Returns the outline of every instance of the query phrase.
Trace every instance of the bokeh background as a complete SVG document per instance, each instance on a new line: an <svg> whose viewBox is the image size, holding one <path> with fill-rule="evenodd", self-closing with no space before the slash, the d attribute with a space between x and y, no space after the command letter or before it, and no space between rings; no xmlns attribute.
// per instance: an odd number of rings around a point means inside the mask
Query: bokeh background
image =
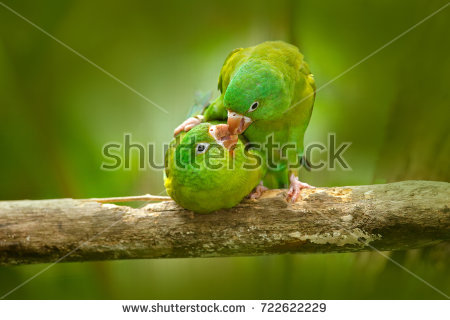
<svg viewBox="0 0 450 320"><path fill-rule="evenodd" d="M155 159L162 163L162 144L170 140L173 128L185 119L196 90L214 90L223 60L232 49L256 44L266 40L284 40L297 45L305 55L320 87L389 41L444 5L447 1L348 1L235 1L86 1L8 1L3 2L170 112L165 114L5 8L0 7L0 199L35 199L69 197L78 198L132 195L145 193L164 194L162 170L139 170L137 154L133 154L131 170L101 171L103 144L123 141L124 133L131 133L134 142L156 143ZM328 132L336 132L338 142L351 141L352 145L344 155L353 170L318 171L304 174L303 179L312 185L325 186L368 184L413 179L449 181L449 144L450 11L448 7L318 92L314 111L305 142L326 142ZM375 252L352 254L285 255L262 257L145 260L57 264L9 296L13 299L289 299L403 299L443 298L434 291ZM444 292L450 293L449 246L444 244L433 248L387 253L394 259ZM41 264L0 268L0 296L47 266ZM326 155L313 154L315 161Z"/></svg>

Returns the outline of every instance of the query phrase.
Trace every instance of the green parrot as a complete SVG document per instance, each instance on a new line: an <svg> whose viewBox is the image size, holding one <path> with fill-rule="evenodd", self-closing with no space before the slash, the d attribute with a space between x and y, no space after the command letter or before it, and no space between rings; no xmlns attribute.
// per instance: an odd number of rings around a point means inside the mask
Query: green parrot
<svg viewBox="0 0 450 320"><path fill-rule="evenodd" d="M168 195L183 207L198 213L207 213L224 208L230 208L236 205L256 187L265 173L265 161L261 160L262 154L257 150L245 149L243 138L238 139L238 135L231 135L227 124L215 122L200 124L188 132L182 132L175 137L170 144L165 157L165 169L164 184ZM256 188L250 197L257 197L260 189Z"/></svg>
<svg viewBox="0 0 450 320"><path fill-rule="evenodd" d="M216 99L199 114L188 119L175 129L174 134L184 131L188 131L203 121L220 120L226 120L231 134L243 134L248 141L259 143L266 155L273 163L268 165L267 174L264 178L263 182L266 187L275 188L289 186L288 198L295 202L299 195L300 189L312 187L298 180L300 166L304 161L303 153L304 149L304 135L310 120L314 104L316 87L313 75L298 48L294 46L281 41L270 41L252 47L235 49L227 57L222 67L219 78L218 85L221 95ZM276 147L268 148L270 142Z"/></svg>

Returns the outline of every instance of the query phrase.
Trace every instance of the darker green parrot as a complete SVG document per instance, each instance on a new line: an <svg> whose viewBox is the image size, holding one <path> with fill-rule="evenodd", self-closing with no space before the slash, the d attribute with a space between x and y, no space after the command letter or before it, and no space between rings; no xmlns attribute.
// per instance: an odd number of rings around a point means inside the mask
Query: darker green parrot
<svg viewBox="0 0 450 320"><path fill-rule="evenodd" d="M300 166L303 162L304 136L312 113L316 88L314 78L297 47L281 41L273 41L260 44L249 48L233 50L227 57L220 73L218 86L221 93L201 114L188 119L176 129L175 133L189 130L203 121L218 120L226 120L231 134L243 134L249 142L261 144L266 157L270 160L267 174L264 178L264 185L273 188L291 185L287 197L296 202L300 189L312 187L299 181L298 177Z"/></svg>

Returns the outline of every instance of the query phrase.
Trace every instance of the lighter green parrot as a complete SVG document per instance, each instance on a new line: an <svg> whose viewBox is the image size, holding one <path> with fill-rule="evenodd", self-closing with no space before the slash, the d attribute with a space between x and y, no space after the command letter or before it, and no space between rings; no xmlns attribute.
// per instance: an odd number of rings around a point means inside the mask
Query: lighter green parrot
<svg viewBox="0 0 450 320"><path fill-rule="evenodd" d="M249 48L233 50L227 57L220 73L218 86L221 93L219 97L203 110L203 114L188 119L176 129L175 133L182 131L188 131L202 121L208 121L215 119L227 120L231 134L243 134L247 140L253 143L258 143L262 146L268 160L268 172L264 180L264 185L273 188L286 186L290 183L288 198L295 202L301 189L312 187L299 181L298 174L303 157L304 145L304 135L310 120L313 108L316 88L314 78L297 47L281 41L273 41L260 44ZM280 147L272 149L268 145L269 141Z"/></svg>
<svg viewBox="0 0 450 320"><path fill-rule="evenodd" d="M228 125L212 122L200 124L188 132L182 132L175 137L170 144L165 157L165 171L164 184L168 195L183 207L198 213L207 213L224 208L230 208L236 205L256 187L265 174L265 161L261 159L262 154L255 150L245 148L242 138L238 139L238 135L230 135ZM255 192L259 192L258 188Z"/></svg>

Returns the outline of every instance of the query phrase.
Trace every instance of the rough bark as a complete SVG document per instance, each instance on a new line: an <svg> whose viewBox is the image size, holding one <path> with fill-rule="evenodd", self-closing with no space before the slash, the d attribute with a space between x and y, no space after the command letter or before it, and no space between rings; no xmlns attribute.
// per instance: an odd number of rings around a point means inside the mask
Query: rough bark
<svg viewBox="0 0 450 320"><path fill-rule="evenodd" d="M220 211L207 215L198 215L181 208L172 201L151 204L139 209L95 202L69 199L6 201L0 202L0 263L5 265L42 262L102 260L109 259L234 256L309 252L343 252L371 250L371 245L379 250L397 250L422 247L450 239L450 184L445 182L419 181L405 181L396 183L377 185L307 189L302 192L302 197L294 204L286 203L286 190L272 190L265 192L259 200L245 200L235 208Z"/></svg>

